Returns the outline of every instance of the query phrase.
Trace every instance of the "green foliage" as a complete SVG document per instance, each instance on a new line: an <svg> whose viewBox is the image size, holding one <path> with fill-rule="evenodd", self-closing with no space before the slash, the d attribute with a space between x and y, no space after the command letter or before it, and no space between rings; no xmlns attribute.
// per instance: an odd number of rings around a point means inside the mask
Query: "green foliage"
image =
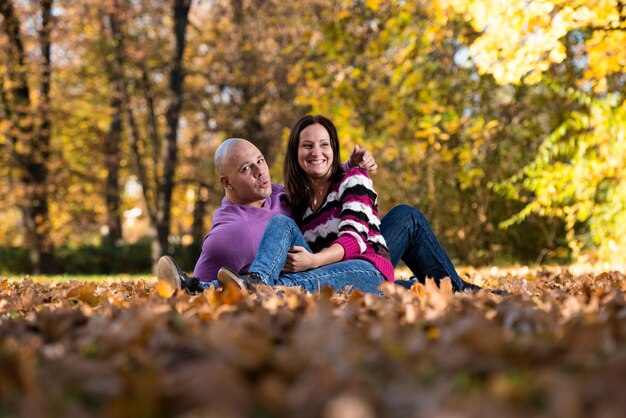
<svg viewBox="0 0 626 418"><path fill-rule="evenodd" d="M66 247L62 247L57 250L57 257L62 270L58 273L73 274L91 274L144 273L152 270L152 263L150 253L150 242L146 241L135 244L113 247L89 245L83 246L76 248Z"/></svg>
<svg viewBox="0 0 626 418"><path fill-rule="evenodd" d="M0 273L6 274L11 273L30 273L33 271L33 267L30 258L29 250L26 248L16 247L0 247Z"/></svg>
<svg viewBox="0 0 626 418"><path fill-rule="evenodd" d="M64 246L55 249L55 257L58 263L58 269L57 274L86 274L90 275L109 274L132 274L152 272L153 266L151 255L151 242L147 239L134 244L126 244L112 247L100 245ZM33 269L28 249L17 247L0 247L0 272L4 274L33 274ZM191 272L200 253L198 246L190 246L174 245L170 254L175 256L182 268Z"/></svg>
<svg viewBox="0 0 626 418"><path fill-rule="evenodd" d="M523 202L525 208L500 224L503 229L522 222L532 213L565 220L567 243L577 257L583 248L597 248L605 260L619 260L621 256L615 252L624 245L622 226L624 219L624 210L626 198L626 177L623 169L626 165L626 143L624 139L626 107L623 101L620 107L614 95L604 99L595 99L590 96L571 89L554 88L562 95L576 101L583 109L571 111L564 121L542 142L533 161L524 167L520 172L503 182L492 185L495 191L512 200Z"/></svg>

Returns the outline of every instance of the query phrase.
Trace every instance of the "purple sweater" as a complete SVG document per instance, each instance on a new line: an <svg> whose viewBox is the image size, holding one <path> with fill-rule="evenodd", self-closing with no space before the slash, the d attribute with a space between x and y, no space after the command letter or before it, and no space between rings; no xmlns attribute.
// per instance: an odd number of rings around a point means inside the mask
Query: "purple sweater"
<svg viewBox="0 0 626 418"><path fill-rule="evenodd" d="M394 282L394 270L386 243L380 231L380 223L377 210L377 195L373 188L372 182L366 170L359 168L353 168L348 170L340 181L332 185L327 197L316 211L312 212L310 208L304 213L300 227L305 239L315 254L335 243L340 244L345 250L344 260L353 259L361 259L371 262L383 275L389 281Z"/></svg>
<svg viewBox="0 0 626 418"><path fill-rule="evenodd" d="M203 281L211 281L216 279L218 270L222 267L227 267L237 271L247 271L256 254L267 223L274 214L282 214L291 217L291 210L284 197L284 188L277 184L272 184L272 193L261 208L239 205L231 202L224 198L221 207L214 212L212 228L204 239L201 253L194 270L194 276Z"/></svg>

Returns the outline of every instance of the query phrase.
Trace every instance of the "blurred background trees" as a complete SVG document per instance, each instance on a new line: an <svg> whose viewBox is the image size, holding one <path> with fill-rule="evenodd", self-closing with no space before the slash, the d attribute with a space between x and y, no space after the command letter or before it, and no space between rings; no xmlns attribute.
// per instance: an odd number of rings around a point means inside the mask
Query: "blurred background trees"
<svg viewBox="0 0 626 418"><path fill-rule="evenodd" d="M605 261L622 262L626 243L625 125L626 11L623 0L531 0L526 2L482 0L309 0L291 3L274 0L98 0L5 0L0 3L0 209L0 269L21 272L85 271L99 273L149 270L150 259L166 252L176 253L190 270L222 194L214 172L212 156L217 145L230 135L253 139L272 164L273 181L281 181L282 155L288 128L307 111L331 116L339 128L346 158L353 144L364 144L374 152L381 168L374 178L383 213L397 203L411 203L424 211L454 258L461 263Z"/></svg>

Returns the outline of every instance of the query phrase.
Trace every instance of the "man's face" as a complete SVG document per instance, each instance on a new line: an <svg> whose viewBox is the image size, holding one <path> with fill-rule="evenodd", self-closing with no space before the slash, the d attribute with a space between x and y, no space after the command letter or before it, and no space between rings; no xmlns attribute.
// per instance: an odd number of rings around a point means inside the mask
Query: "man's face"
<svg viewBox="0 0 626 418"><path fill-rule="evenodd" d="M270 196L272 191L271 180L268 167L264 157L257 147L247 141L240 141L230 149L224 159L222 173L220 180L225 187L226 196L231 202L248 206L262 206L266 198Z"/></svg>

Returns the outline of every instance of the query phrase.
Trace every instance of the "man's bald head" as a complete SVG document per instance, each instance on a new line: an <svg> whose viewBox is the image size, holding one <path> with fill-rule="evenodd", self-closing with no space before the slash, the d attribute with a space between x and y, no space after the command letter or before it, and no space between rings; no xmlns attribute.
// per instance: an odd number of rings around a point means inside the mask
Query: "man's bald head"
<svg viewBox="0 0 626 418"><path fill-rule="evenodd" d="M224 164L227 159L229 153L237 147L237 145L243 143L241 142L251 143L245 139L239 138L229 138L224 141L217 149L214 156L214 162L218 175L222 176L224 171Z"/></svg>
<svg viewBox="0 0 626 418"><path fill-rule="evenodd" d="M262 206L266 198L270 196L272 191L271 179L269 173L269 169L262 153L253 143L241 138L229 138L220 145L216 151L214 158L215 167L225 191L226 198L234 203L249 206Z"/></svg>

